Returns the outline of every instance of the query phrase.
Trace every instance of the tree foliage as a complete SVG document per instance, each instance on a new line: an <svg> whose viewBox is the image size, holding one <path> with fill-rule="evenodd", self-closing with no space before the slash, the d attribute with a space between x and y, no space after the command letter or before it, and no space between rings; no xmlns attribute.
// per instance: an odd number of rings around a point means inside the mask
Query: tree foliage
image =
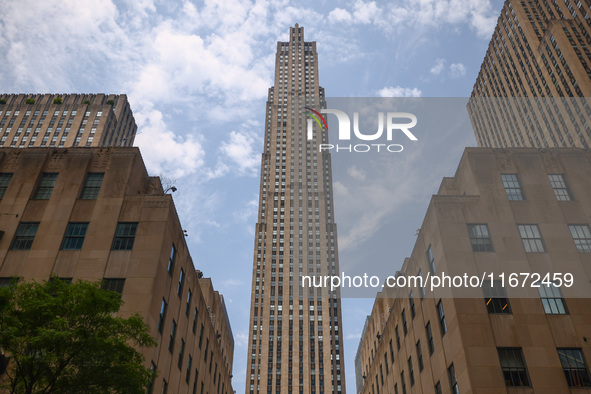
<svg viewBox="0 0 591 394"><path fill-rule="evenodd" d="M113 315L121 308L122 300L118 293L101 289L100 284L81 281L71 285L54 277L51 281L41 283L33 282L15 284L7 288L0 288L0 351L10 357L6 373L0 377L0 388L12 393L143 393L153 377L151 370L143 366L144 358L135 347L152 347L157 343L148 333L148 327L138 314L128 318L117 317Z"/></svg>

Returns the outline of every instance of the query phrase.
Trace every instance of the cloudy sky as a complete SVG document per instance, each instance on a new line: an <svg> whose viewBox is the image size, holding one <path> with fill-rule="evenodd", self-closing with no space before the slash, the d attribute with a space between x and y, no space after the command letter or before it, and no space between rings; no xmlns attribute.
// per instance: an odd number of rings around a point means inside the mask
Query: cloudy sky
<svg viewBox="0 0 591 394"><path fill-rule="evenodd" d="M139 128L136 140L150 173L171 179L178 189L175 200L196 266L213 279L215 287L225 294L236 343L234 373L234 390L244 391L247 351L248 323L254 228L256 222L260 157L262 147L266 94L272 83L274 54L277 41L287 41L288 28L298 23L305 28L305 40L318 42L320 83L329 97L464 97L469 96L502 4L502 0L406 0L384 1L342 0L216 0L194 1L172 0L92 0L2 0L0 7L0 91L8 93L127 93ZM354 359L363 320L350 318L370 313L371 301L344 300L348 318L344 323L347 388L354 393ZM420 224L430 195L437 190L407 182L414 206L404 212L415 212L405 225L413 233ZM438 169L444 175L452 175L461 152L458 147ZM396 262L411 252L413 243L405 243L393 257ZM473 137L464 135L456 145L475 145ZM338 193L334 194L337 223L339 219ZM341 233L350 236L346 227L340 226ZM360 176L353 167L348 174ZM379 222L372 231L379 233Z"/></svg>

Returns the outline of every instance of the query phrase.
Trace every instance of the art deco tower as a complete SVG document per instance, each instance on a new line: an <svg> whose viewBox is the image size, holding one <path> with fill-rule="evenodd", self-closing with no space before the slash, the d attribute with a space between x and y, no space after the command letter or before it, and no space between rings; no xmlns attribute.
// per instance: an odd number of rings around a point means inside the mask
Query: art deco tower
<svg viewBox="0 0 591 394"><path fill-rule="evenodd" d="M530 1L506 0L496 26L474 87L468 108L479 146L488 147L591 147L591 106L589 100L591 96L591 11L589 1L570 0L550 1ZM567 97L571 98L566 100L556 100ZM516 99L499 99L495 98L520 98Z"/></svg>
<svg viewBox="0 0 591 394"><path fill-rule="evenodd" d="M290 29L289 42L278 42L274 86L269 89L266 115L264 152L262 156L258 221L255 233L249 340L249 357L245 393L345 393L341 326L340 293L329 294L325 289L301 289L299 277L303 275L338 275L337 233L334 221L330 154L318 152L318 144L328 142L327 135L314 125L314 139L307 141L307 107L319 109L324 105L324 90L318 84L318 72L316 42L304 42L304 29L297 25Z"/></svg>

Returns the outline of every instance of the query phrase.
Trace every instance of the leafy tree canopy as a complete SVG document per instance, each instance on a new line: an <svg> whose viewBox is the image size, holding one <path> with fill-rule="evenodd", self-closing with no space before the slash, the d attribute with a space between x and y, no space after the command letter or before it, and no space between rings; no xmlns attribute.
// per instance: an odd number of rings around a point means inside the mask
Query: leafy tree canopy
<svg viewBox="0 0 591 394"><path fill-rule="evenodd" d="M144 393L154 374L143 365L145 357L135 348L156 346L156 341L148 333L148 327L139 315L124 318L114 316L123 303L118 293L101 289L101 284L81 281L71 284L53 277L51 281L42 282L14 283L11 287L0 288L0 353L5 353L9 358L7 370L0 378L0 389L12 393Z"/></svg>

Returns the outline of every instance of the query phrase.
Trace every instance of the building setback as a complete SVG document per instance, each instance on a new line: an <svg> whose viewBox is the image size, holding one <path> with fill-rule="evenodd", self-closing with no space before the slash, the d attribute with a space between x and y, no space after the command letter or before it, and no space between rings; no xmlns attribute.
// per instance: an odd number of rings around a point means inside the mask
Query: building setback
<svg viewBox="0 0 591 394"><path fill-rule="evenodd" d="M0 148L0 285L7 285L13 277L41 281L56 276L65 280L103 280L106 287L121 293L124 303L119 314L125 317L138 312L150 327L150 334L158 340L157 348L141 349L147 366L160 371L150 390L156 393L233 393L231 382L234 342L222 295L213 289L211 281L194 268L172 198L163 191L159 178L148 176L138 148L70 148L66 149L30 148L26 149Z"/></svg>
<svg viewBox="0 0 591 394"><path fill-rule="evenodd" d="M132 147L137 127L126 95L84 94L0 94L0 147L68 147L83 146L87 147L108 146L119 146Z"/></svg>
<svg viewBox="0 0 591 394"><path fill-rule="evenodd" d="M314 126L313 140L307 141L307 107L319 110L324 103L324 90L318 84L318 61L315 42L304 42L304 29L297 25L289 30L289 42L278 42L275 63L275 84L269 90L266 112L264 152L262 156L258 220L255 233L246 389L245 393L345 393L340 298L338 293L328 294L324 289L300 289L299 277L303 275L338 275L337 230L334 221L330 154L318 152L318 144L328 142L326 133Z"/></svg>
<svg viewBox="0 0 591 394"><path fill-rule="evenodd" d="M499 18L471 95L468 108L479 147L591 147L591 104L588 99L591 95L591 13L589 1L572 0L550 1L532 1L506 0ZM562 97L569 97L569 100L557 100Z"/></svg>
<svg viewBox="0 0 591 394"><path fill-rule="evenodd" d="M517 272L573 273L576 283L587 291L575 293L572 289L540 283L540 287L527 289L533 296L516 298L511 295L520 288L513 289L505 283L505 290L496 285L493 293L485 284L472 298L443 297L421 286L385 289L376 299L358 350L358 357L362 375L361 393L512 393L519 386L524 393L591 393L591 382L588 363L591 359L591 301L588 289L591 272L591 233L589 229L591 213L591 153L587 150L574 148L543 151L532 148L499 149L467 148L464 153L454 178L443 178L439 191L431 200L411 256L405 260L401 270L401 276L428 276L452 271L480 273L509 266Z"/></svg>

